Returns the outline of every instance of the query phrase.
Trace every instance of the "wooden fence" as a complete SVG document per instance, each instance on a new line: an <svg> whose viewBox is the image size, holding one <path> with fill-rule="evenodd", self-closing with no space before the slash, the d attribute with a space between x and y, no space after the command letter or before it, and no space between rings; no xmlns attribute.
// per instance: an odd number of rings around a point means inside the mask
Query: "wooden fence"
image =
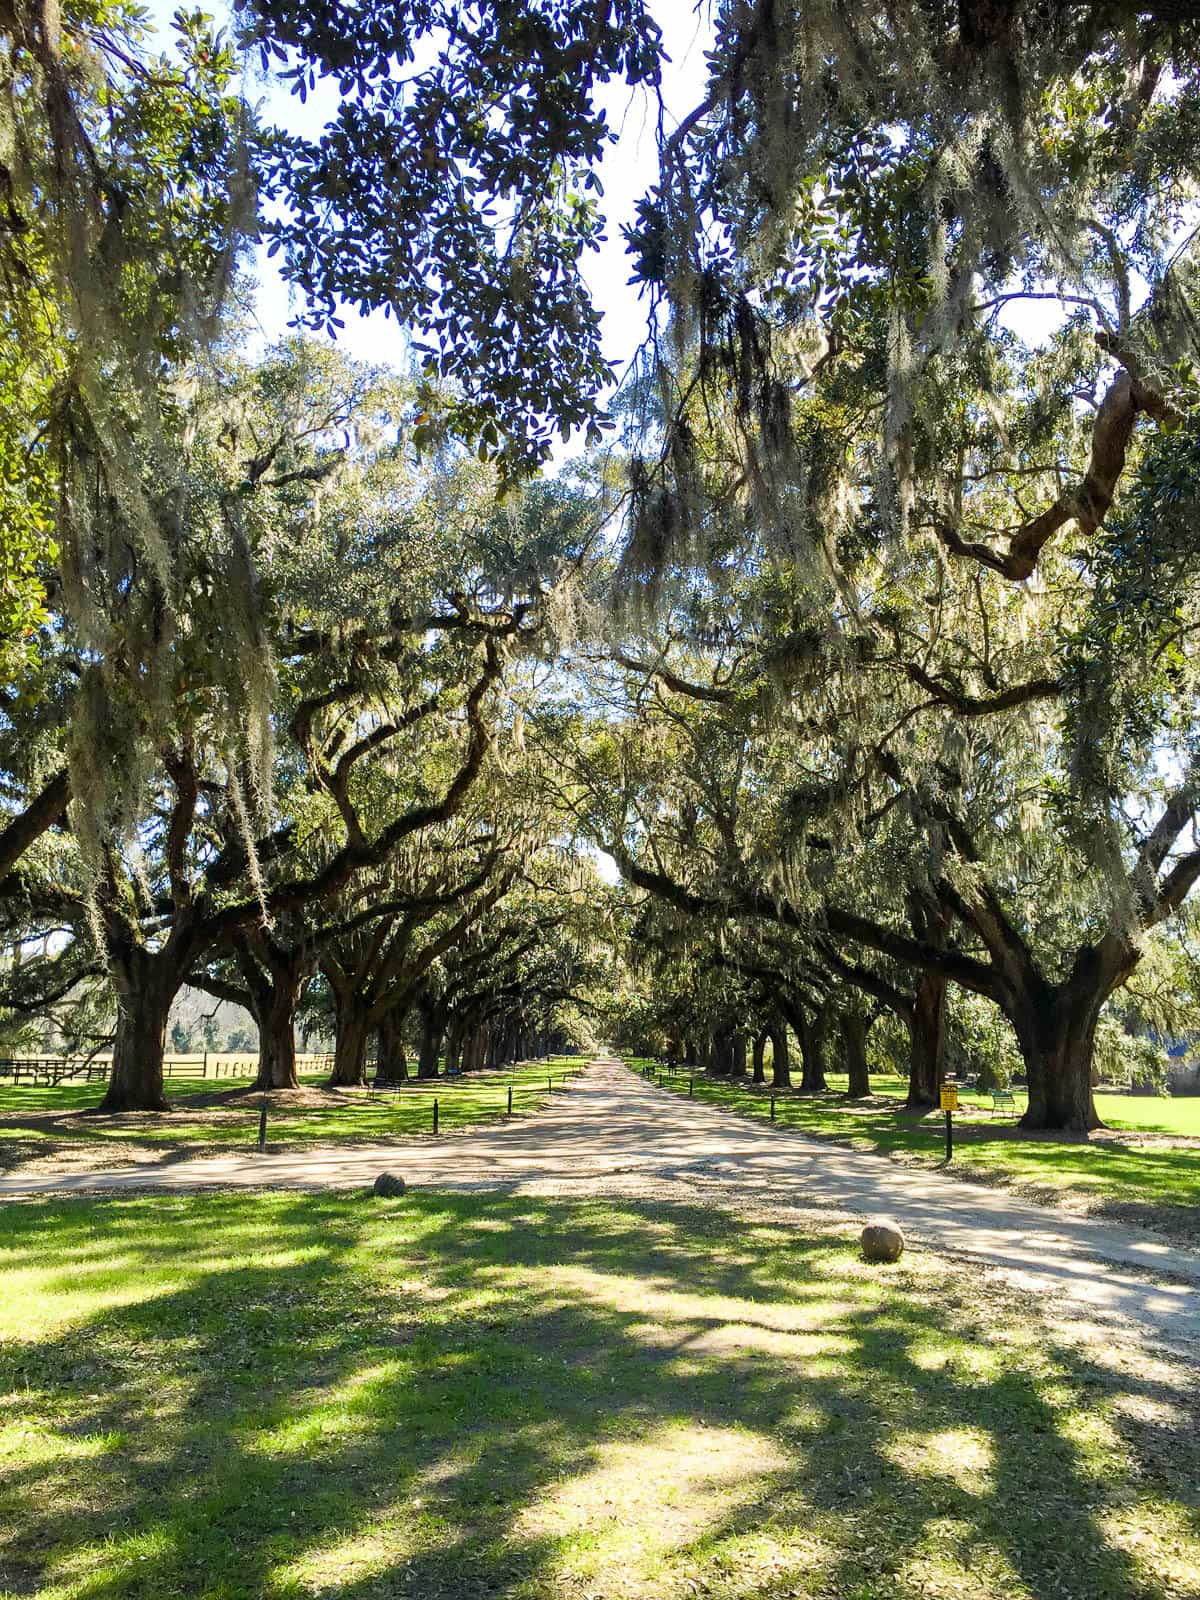
<svg viewBox="0 0 1200 1600"><path fill-rule="evenodd" d="M53 1086L66 1082L107 1082L111 1071L111 1056L90 1057L21 1056L0 1059L0 1082L25 1083L35 1086ZM256 1076L258 1069L258 1054L199 1053L164 1057L164 1077L170 1079L212 1080ZM329 1071L333 1060L332 1054L297 1054L298 1072Z"/></svg>

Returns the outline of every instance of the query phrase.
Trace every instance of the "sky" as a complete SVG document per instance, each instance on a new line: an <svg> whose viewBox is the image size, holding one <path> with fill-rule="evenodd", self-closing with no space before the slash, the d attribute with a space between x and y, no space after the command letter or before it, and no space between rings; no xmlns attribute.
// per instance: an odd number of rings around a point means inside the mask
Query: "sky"
<svg viewBox="0 0 1200 1600"><path fill-rule="evenodd" d="M600 171L606 227L601 249L586 256L582 268L594 302L602 314L603 350L620 378L645 337L647 310L632 284L621 226L633 220L635 205L653 181L656 170L657 101L648 93L613 81L598 96L616 136ZM651 10L663 31L664 53L662 96L669 120L681 119L702 99L706 80L705 51L711 39L710 12L705 0L651 0ZM296 133L314 137L337 108L336 85L322 85L302 103L279 85L249 79L244 87L249 98L261 101L270 120ZM404 370L409 363L405 335L394 320L379 313L364 318L349 306L338 311L345 324L337 343L355 358ZM262 246L255 255L256 313L261 343L265 346L284 334L297 306L291 290ZM148 12L166 48L177 0L151 0ZM619 870L611 857L599 850L592 852L599 875L609 883L619 880ZM577 440L555 449L555 460L567 459L580 447ZM228 17L228 7L219 3L211 8L219 22Z"/></svg>
<svg viewBox="0 0 1200 1600"><path fill-rule="evenodd" d="M604 352L621 374L645 337L646 307L628 281L630 271L620 227L634 218L634 205L654 179L657 105L648 93L614 82L605 87L599 98L618 137L601 169L607 225L603 247L584 260L585 277L602 317ZM663 98L670 117L681 118L703 97L706 69L704 54L712 35L707 0L651 0L650 8L662 29L667 60L663 70ZM296 133L314 136L337 107L337 89L332 83L322 86L303 103L281 86L250 80L245 84L249 98L261 100L270 119ZM408 365L405 337L394 320L379 313L366 318L343 306L344 327L337 342L355 358L403 369ZM288 287L262 247L256 257L257 297L256 308L262 342L268 344L285 332L295 307ZM148 11L165 45L177 0L152 0ZM228 16L228 7L218 2L210 9L220 22Z"/></svg>

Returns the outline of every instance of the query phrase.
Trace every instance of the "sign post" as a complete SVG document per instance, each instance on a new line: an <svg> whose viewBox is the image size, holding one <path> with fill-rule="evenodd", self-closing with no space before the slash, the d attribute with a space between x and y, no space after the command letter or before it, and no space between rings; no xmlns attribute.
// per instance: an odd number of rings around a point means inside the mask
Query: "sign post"
<svg viewBox="0 0 1200 1600"><path fill-rule="evenodd" d="M940 1105L945 1114L946 1142L946 1163L951 1162L953 1154L953 1113L959 1109L958 1087L953 1078L949 1078L941 1084L940 1095Z"/></svg>

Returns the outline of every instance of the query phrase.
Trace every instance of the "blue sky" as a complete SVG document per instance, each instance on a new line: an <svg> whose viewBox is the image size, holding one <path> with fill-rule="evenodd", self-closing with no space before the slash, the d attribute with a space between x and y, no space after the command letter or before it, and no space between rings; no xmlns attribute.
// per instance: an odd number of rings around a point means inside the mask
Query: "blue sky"
<svg viewBox="0 0 1200 1600"><path fill-rule="evenodd" d="M603 314L604 353L622 371L644 337L646 310L627 280L630 272L620 228L633 218L635 203L654 179L656 106L650 95L615 83L606 87L601 99L619 139L610 150L601 172L607 221L605 245L586 260L586 274L595 302ZM664 65L663 98L670 114L681 118L702 98L706 72L704 54L712 35L707 0L651 0L651 9L663 32L669 62ZM405 338L395 321L378 314L366 319L343 307L345 325L338 342L357 358L402 368L407 365ZM314 135L337 105L336 86L322 87L303 104L278 86L251 80L245 85L249 97L263 100L271 119L297 132ZM294 309L285 283L263 249L257 259L257 313L264 343L284 332ZM176 5L175 0L151 0L149 12L165 39ZM229 13L224 5L214 5L211 12L220 19Z"/></svg>

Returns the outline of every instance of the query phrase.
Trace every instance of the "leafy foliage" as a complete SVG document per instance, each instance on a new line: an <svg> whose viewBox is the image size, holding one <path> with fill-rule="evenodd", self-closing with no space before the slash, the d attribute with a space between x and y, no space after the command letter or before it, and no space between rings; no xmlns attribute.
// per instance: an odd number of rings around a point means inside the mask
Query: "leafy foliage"
<svg viewBox="0 0 1200 1600"><path fill-rule="evenodd" d="M596 168L612 136L596 94L613 77L652 87L659 79L659 34L641 0L593 0L567 6L556 0L481 0L465 6L437 0L401 0L350 9L327 1L301 8L274 0L245 0L244 38L302 99L324 82L336 86L339 106L319 136L310 139L276 130L267 163L267 190L284 208L265 228L289 278L305 292L304 323L336 331L340 304L393 316L412 329L428 375L452 387L448 425L515 476L544 462L555 434L583 429L590 444L599 438L598 394L612 379L600 349L600 322L580 275L581 260L603 233Z"/></svg>

